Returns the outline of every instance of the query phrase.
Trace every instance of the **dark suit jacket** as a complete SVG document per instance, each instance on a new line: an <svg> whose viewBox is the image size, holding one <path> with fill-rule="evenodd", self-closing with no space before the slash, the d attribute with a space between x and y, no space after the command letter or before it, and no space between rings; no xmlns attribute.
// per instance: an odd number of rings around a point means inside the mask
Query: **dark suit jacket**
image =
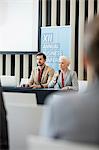
<svg viewBox="0 0 99 150"><path fill-rule="evenodd" d="M8 150L9 149L8 138L7 122L6 116L6 112L3 100L2 93L1 84L0 87L0 150Z"/></svg>

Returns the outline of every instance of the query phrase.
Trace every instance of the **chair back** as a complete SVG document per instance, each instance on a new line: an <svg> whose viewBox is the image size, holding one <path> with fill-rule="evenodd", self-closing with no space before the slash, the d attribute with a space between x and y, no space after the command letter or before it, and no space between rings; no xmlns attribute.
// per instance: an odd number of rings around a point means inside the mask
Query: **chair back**
<svg viewBox="0 0 99 150"><path fill-rule="evenodd" d="M10 145L10 150L26 150L26 140L28 136L32 134L34 135L38 135L40 126L42 112L43 110L43 106L34 106L34 107L30 105L20 105L20 106L18 105L8 104L7 108L8 120L9 133Z"/></svg>
<svg viewBox="0 0 99 150"><path fill-rule="evenodd" d="M8 87L6 86L11 87L16 87L17 85L17 80L15 76L1 75L0 79L1 77L1 85L4 87Z"/></svg>

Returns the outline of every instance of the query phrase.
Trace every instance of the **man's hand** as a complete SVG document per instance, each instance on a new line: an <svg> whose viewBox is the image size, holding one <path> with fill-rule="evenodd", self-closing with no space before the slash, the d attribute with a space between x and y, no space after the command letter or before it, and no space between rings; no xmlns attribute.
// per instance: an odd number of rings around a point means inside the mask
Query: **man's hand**
<svg viewBox="0 0 99 150"><path fill-rule="evenodd" d="M22 84L21 87L30 87L30 85L28 84Z"/></svg>
<svg viewBox="0 0 99 150"><path fill-rule="evenodd" d="M36 85L34 84L29 87L33 88L41 88L41 85Z"/></svg>

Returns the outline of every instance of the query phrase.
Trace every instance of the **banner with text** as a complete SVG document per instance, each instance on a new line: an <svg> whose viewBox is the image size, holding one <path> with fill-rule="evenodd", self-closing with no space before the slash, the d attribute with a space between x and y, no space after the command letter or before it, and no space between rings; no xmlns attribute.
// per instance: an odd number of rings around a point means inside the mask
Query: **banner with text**
<svg viewBox="0 0 99 150"><path fill-rule="evenodd" d="M71 53L70 52L71 46L70 48L71 44L71 27L69 26L51 26L49 27L41 27L41 52L44 52L46 54L47 58L46 63L57 71L59 68L59 57L63 55L64 55L68 58L70 58Z"/></svg>

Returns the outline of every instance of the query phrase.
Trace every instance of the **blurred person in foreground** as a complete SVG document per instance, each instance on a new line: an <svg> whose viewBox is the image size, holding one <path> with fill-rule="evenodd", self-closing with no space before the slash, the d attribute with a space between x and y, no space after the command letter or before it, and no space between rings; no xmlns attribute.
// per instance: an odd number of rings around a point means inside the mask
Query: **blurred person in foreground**
<svg viewBox="0 0 99 150"><path fill-rule="evenodd" d="M77 75L75 71L69 69L68 67L70 63L70 61L64 56L60 56L59 61L59 65L60 69L59 72L54 74L53 78L48 85L49 88L53 88L60 89L67 91L71 90L78 91L78 84Z"/></svg>
<svg viewBox="0 0 99 150"><path fill-rule="evenodd" d="M6 112L3 100L2 94L1 83L0 85L0 150L9 150L9 147L8 134L7 120L6 115L7 115Z"/></svg>
<svg viewBox="0 0 99 150"><path fill-rule="evenodd" d="M54 138L58 138L72 141L88 143L95 144L99 144L99 15L97 15L88 23L86 23L84 36L84 55L86 67L92 68L90 69L93 70L93 77L94 77L85 93L79 94L81 93L71 94L62 94L59 98L57 95L57 99L51 96L48 99L48 109L47 111L45 110L42 122L41 133L41 135Z"/></svg>
<svg viewBox="0 0 99 150"><path fill-rule="evenodd" d="M32 70L30 78L28 84L25 85L25 87L38 88L48 88L48 84L51 80L54 74L54 69L53 69L45 64L46 60L46 55L43 53L39 52L39 54L38 52L36 56L37 60L37 67Z"/></svg>

